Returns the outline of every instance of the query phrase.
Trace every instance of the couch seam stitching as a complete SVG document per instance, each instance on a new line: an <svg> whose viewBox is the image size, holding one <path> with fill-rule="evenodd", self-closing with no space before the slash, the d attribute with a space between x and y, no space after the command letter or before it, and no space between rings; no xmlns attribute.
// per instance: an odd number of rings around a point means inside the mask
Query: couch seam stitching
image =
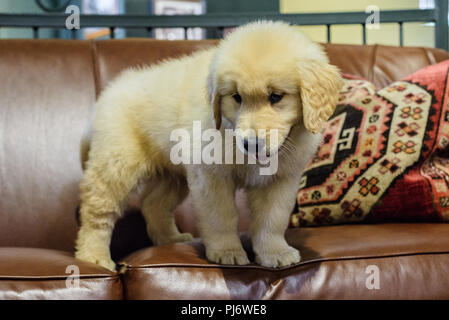
<svg viewBox="0 0 449 320"><path fill-rule="evenodd" d="M95 40L90 40L91 44L91 53L93 69L93 73L95 90L95 100L97 100L99 93L100 88L99 87L99 74L97 58L97 44Z"/></svg>
<svg viewBox="0 0 449 320"><path fill-rule="evenodd" d="M10 276L12 277L4 276L0 276L0 281L10 280L13 281L64 281L72 274L67 274L67 276ZM105 281L116 280L117 278L121 280L119 276L119 275L106 276L98 275L99 276L94 275L90 276L80 275L79 278L81 280L98 280Z"/></svg>
<svg viewBox="0 0 449 320"><path fill-rule="evenodd" d="M351 257L351 256L339 258L328 258L311 260L291 266L282 268L274 269L254 265L250 266L221 265L209 265L179 264L165 264L145 265L137 267L129 266L124 274L129 271L135 271L143 269L170 268L190 268L221 269L233 269L238 270L253 269L264 271L278 272L281 271L291 270L305 265L317 263L356 260L371 259L386 258L405 257L410 256L435 255L444 255L449 254L449 251L441 251L437 252L430 252L412 253L396 254L373 256L369 256Z"/></svg>
<svg viewBox="0 0 449 320"><path fill-rule="evenodd" d="M421 49L426 57L428 61L429 66L430 65L432 65L436 64L436 60L434 58L432 59L430 50L425 49L427 48L421 47Z"/></svg>
<svg viewBox="0 0 449 320"><path fill-rule="evenodd" d="M374 70L375 64L377 60L376 58L377 54L378 45L376 43L372 48L372 52L371 63L368 75L368 79L370 82L374 82Z"/></svg>

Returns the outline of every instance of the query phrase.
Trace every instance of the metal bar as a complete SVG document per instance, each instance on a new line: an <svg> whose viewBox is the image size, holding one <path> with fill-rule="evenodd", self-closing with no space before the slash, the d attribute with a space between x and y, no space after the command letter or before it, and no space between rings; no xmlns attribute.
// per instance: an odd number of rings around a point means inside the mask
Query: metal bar
<svg viewBox="0 0 449 320"><path fill-rule="evenodd" d="M401 22L397 23L399 24L399 44L402 48L403 44L403 23Z"/></svg>
<svg viewBox="0 0 449 320"><path fill-rule="evenodd" d="M366 33L366 25L364 22L362 25L362 41L365 46L366 44L366 38L367 40Z"/></svg>
<svg viewBox="0 0 449 320"><path fill-rule="evenodd" d="M220 39L224 38L224 29L226 28L222 27L218 27L216 31L217 38Z"/></svg>
<svg viewBox="0 0 449 320"><path fill-rule="evenodd" d="M186 26L184 29L184 39L187 40L188 40L188 29Z"/></svg>
<svg viewBox="0 0 449 320"><path fill-rule="evenodd" d="M115 27L111 27L109 28L110 30L110 39L114 39L115 37Z"/></svg>
<svg viewBox="0 0 449 320"><path fill-rule="evenodd" d="M434 12L435 16L435 46L442 49L448 50L448 0L435 0L435 8Z"/></svg>
<svg viewBox="0 0 449 320"><path fill-rule="evenodd" d="M222 27L208 27L210 28L206 28L206 35L207 39L220 39L224 37L224 28Z"/></svg>
<svg viewBox="0 0 449 320"><path fill-rule="evenodd" d="M329 24L326 25L327 29L327 43L331 43L331 25Z"/></svg>
<svg viewBox="0 0 449 320"><path fill-rule="evenodd" d="M155 15L81 15L80 20L83 27L106 27L129 28L167 28L186 27L190 28L197 27L203 28L226 27L233 27L253 21L258 20L282 20L289 23L297 25L311 25L360 24L365 23L367 15L365 12L310 13L304 14L291 14L269 13L263 12L261 13L243 13L221 14L165 16ZM17 27L27 27L32 26L61 28L65 26L66 15L60 14L45 15L31 14L18 15L14 14L0 14L0 26ZM402 10L382 11L379 23L415 22L432 22L436 20L436 15L439 19L441 9L428 9L424 10Z"/></svg>
<svg viewBox="0 0 449 320"><path fill-rule="evenodd" d="M39 37L39 27L35 26L33 26L33 37L34 39L38 39Z"/></svg>

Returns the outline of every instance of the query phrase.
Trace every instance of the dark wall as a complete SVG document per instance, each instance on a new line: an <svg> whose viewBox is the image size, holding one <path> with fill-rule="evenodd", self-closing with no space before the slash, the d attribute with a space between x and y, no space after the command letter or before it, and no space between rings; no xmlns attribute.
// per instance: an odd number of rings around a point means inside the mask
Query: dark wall
<svg viewBox="0 0 449 320"><path fill-rule="evenodd" d="M251 12L279 12L279 0L206 0L206 13L233 13L240 12L238 13ZM221 36L220 32L212 30L208 30L206 34L208 38L220 38Z"/></svg>
<svg viewBox="0 0 449 320"><path fill-rule="evenodd" d="M133 14L137 15L142 14L150 14L152 11L152 1L150 0L126 0L125 3L125 10L126 14ZM148 37L148 33L146 30L142 29L128 29L127 32L127 37Z"/></svg>
<svg viewBox="0 0 449 320"><path fill-rule="evenodd" d="M206 0L206 10L208 13L227 12L265 12L263 11L279 12L279 0Z"/></svg>

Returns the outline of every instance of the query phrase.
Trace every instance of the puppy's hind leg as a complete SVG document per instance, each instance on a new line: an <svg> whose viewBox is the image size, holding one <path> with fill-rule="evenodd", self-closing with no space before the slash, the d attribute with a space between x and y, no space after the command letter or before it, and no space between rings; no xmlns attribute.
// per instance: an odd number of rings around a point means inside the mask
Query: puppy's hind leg
<svg viewBox="0 0 449 320"><path fill-rule="evenodd" d="M185 181L173 181L169 179L164 180L161 179L150 186L150 189L143 202L142 207L142 212L145 218L147 225L147 232L149 236L156 245L159 245L176 242L181 242L193 240L192 234L187 233L180 233L175 223L174 211L178 205L184 200L188 193L187 185Z"/></svg>
<svg viewBox="0 0 449 320"><path fill-rule="evenodd" d="M115 270L115 264L111 259L109 247L113 229L116 221L120 215L123 202L136 183L141 173L139 169L135 166L106 164L98 162L91 162L92 165L86 171L80 186L81 188L81 199L80 214L81 224L76 242L76 258L97 264L111 270Z"/></svg>

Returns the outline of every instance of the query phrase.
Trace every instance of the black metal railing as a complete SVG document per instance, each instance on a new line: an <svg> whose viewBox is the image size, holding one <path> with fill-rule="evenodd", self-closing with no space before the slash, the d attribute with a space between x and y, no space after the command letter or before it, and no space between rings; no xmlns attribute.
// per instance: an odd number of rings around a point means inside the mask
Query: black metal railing
<svg viewBox="0 0 449 320"><path fill-rule="evenodd" d="M221 14L189 15L169 16L147 15L80 15L80 28L95 27L110 28L110 36L114 37L115 28L134 29L139 28L147 30L151 38L153 28L184 28L186 36L187 29L196 27L214 30L217 37L222 37L224 29L238 26L256 20L282 20L295 25L308 26L326 26L327 41L331 43L331 25L362 25L362 41L365 45L367 41L367 19L370 14L363 12L308 13L304 14L291 14L265 13L243 13ZM399 27L399 45L403 46L403 24L410 22L435 22L435 46L443 49L448 50L448 0L435 0L435 8L422 10L400 10L380 11L378 23L397 23ZM39 38L39 28L49 28L64 29L68 15L60 14L26 14L22 15L12 14L0 14L0 27L9 27L32 28L34 32L34 37Z"/></svg>

